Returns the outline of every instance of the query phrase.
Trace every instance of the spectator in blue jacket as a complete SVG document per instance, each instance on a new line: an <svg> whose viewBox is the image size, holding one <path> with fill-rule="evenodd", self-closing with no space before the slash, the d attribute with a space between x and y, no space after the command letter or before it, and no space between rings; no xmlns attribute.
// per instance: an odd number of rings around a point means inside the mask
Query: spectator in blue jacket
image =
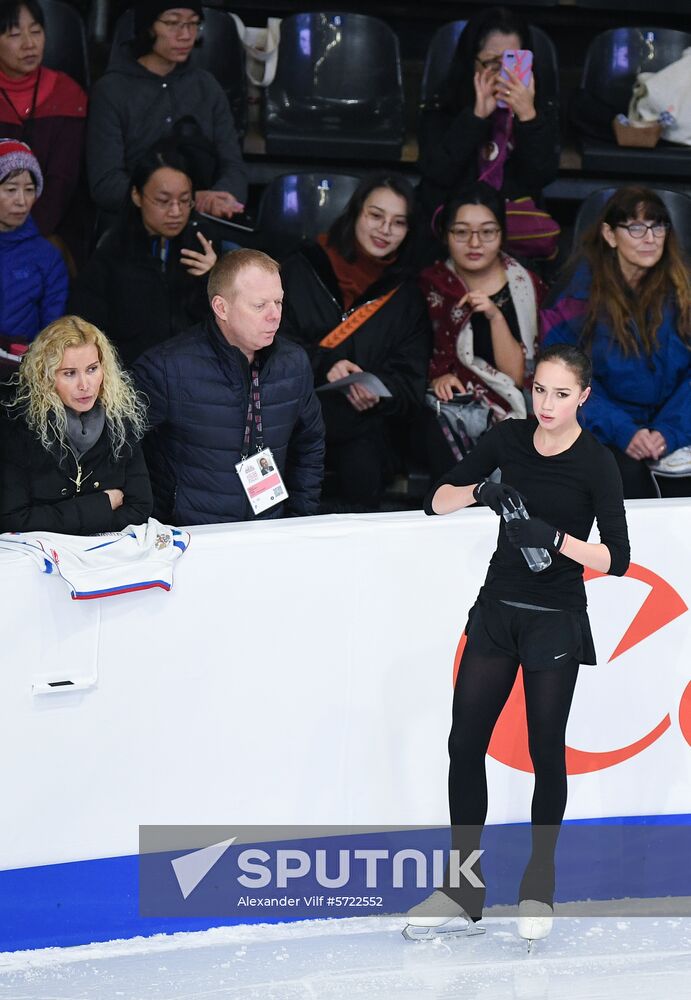
<svg viewBox="0 0 691 1000"><path fill-rule="evenodd" d="M43 188L43 178L38 162L27 145L14 139L1 139L0 144L0 366L5 370L15 370L29 344L45 326L64 314L68 290L68 274L61 255L55 247L40 235L30 213Z"/></svg>
<svg viewBox="0 0 691 1000"><path fill-rule="evenodd" d="M267 518L318 513L324 457L324 426L319 402L314 392L312 367L302 347L276 335L281 317L283 293L278 264L260 251L243 249L224 255L211 271L207 289L212 313L206 321L142 354L132 369L136 381L149 400L148 420L155 433L147 449L157 516L176 524L198 524L253 520L255 515L236 468L242 458L268 447L267 459L280 473L289 496L256 517Z"/></svg>
<svg viewBox="0 0 691 1000"><path fill-rule="evenodd" d="M560 342L581 344L592 356L594 372L591 397L582 412L582 423L613 451L621 472L627 499L658 495L649 469L667 474L657 477L661 490L668 495L691 495L691 439L691 275L682 257L666 206L655 192L638 186L617 190L604 207L600 220L583 236L582 257L552 307L541 311L545 347Z"/></svg>

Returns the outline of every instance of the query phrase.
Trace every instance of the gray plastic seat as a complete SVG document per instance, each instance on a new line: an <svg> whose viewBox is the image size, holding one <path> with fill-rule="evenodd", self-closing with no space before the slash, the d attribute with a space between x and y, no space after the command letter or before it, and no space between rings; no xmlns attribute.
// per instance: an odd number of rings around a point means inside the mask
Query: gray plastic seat
<svg viewBox="0 0 691 1000"><path fill-rule="evenodd" d="M656 188L652 188L664 203L669 213L678 241L687 254L691 254L691 197L682 192ZM583 201L578 212L574 227L573 247L576 248L584 231L598 220L605 204L615 192L616 188L605 188L592 193Z"/></svg>
<svg viewBox="0 0 691 1000"><path fill-rule="evenodd" d="M48 68L65 73L74 79L83 89L88 91L90 84L86 31L82 18L75 8L58 0L41 0L41 7L43 11L45 24L45 50L43 62Z"/></svg>
<svg viewBox="0 0 691 1000"><path fill-rule="evenodd" d="M435 33L428 48L421 86L420 105L421 112L439 108L440 91L450 67L462 32L467 22L463 20L457 20L441 26ZM558 104L559 92L559 74L556 49L553 42L545 32L536 27L531 27L531 39L530 46L533 51L537 77L543 92L540 100L552 100Z"/></svg>
<svg viewBox="0 0 691 1000"><path fill-rule="evenodd" d="M400 159L404 135L404 104L399 46L397 36L382 20L360 14L323 12L294 14L283 19L276 77L265 93L263 122L267 153L271 155L350 158Z"/></svg>
<svg viewBox="0 0 691 1000"><path fill-rule="evenodd" d="M217 80L227 97L233 116L236 132L241 138L247 130L247 88L245 70L245 53L234 21L226 12L204 6L204 19L201 35L201 44L194 48L190 56L190 64L210 72ZM111 62L118 47L132 39L134 32L133 10L129 9L123 13L116 23L110 56Z"/></svg>
<svg viewBox="0 0 691 1000"><path fill-rule="evenodd" d="M326 232L337 217L341 215L360 182L360 178L352 175L309 172L301 172L276 176L267 186L263 192L259 208L257 228L261 245L267 247L274 255L283 258L306 240L314 240L321 233Z"/></svg>
<svg viewBox="0 0 691 1000"><path fill-rule="evenodd" d="M610 29L595 37L587 51L581 84L583 90L597 100L606 95L607 103L616 108L618 113L627 113L635 78L639 72L656 72L680 58L685 48L691 46L691 34L677 30L648 27ZM652 149L619 147L612 135L611 143L583 135L581 140L583 157L582 166L585 171L619 173L634 176L688 176L691 169L691 149L662 142Z"/></svg>

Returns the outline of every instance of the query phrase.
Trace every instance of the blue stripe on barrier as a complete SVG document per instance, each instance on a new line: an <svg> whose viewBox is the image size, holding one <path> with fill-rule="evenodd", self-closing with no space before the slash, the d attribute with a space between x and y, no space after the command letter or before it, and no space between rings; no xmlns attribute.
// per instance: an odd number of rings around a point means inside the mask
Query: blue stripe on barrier
<svg viewBox="0 0 691 1000"><path fill-rule="evenodd" d="M204 930L215 926L277 921L268 916L202 919L191 915L173 918L139 916L139 855L0 871L0 950L5 951L80 944L164 933ZM678 815L569 821L563 825L557 853L558 901L691 896L691 815ZM483 873L488 888L487 905L513 903L530 847L530 824L487 827L483 839ZM439 843L440 830L418 831L418 842Z"/></svg>

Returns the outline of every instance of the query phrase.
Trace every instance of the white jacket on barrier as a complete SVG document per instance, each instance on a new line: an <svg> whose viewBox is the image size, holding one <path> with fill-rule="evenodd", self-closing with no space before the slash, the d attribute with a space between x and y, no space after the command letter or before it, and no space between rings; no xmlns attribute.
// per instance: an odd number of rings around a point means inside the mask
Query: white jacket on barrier
<svg viewBox="0 0 691 1000"><path fill-rule="evenodd" d="M4 552L23 553L34 560L41 571L47 574L60 576L68 585L73 600L87 600L154 588L171 589L173 580L173 564L186 550L190 541L190 532L168 526L150 518L145 524L127 526L122 532L100 535L80 536L37 531L0 534L0 561Z"/></svg>

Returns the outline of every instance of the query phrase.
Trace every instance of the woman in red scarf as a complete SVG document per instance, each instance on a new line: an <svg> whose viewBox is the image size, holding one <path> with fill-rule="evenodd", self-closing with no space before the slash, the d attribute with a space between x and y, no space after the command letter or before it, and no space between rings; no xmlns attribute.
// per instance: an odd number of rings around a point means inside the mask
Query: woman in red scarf
<svg viewBox="0 0 691 1000"><path fill-rule="evenodd" d="M65 216L79 177L88 98L79 85L66 74L52 70L42 65L45 44L44 19L40 4L33 0L18 3L4 1L0 3L0 131L5 137L18 139L29 144L40 165L44 180L44 190L33 211L33 218L43 236L54 234Z"/></svg>
<svg viewBox="0 0 691 1000"><path fill-rule="evenodd" d="M481 181L465 189L443 206L435 221L436 234L448 252L448 260L436 262L422 272L419 283L426 298L434 336L433 352L428 372L430 387L437 400L448 403L455 394L472 394L487 407L487 424L510 417L526 418L526 402L523 389L532 372L538 329L538 309L545 288L540 280L501 249L505 231L504 201L498 191ZM440 476L463 456L455 454L442 418L429 421L428 454L433 475Z"/></svg>

